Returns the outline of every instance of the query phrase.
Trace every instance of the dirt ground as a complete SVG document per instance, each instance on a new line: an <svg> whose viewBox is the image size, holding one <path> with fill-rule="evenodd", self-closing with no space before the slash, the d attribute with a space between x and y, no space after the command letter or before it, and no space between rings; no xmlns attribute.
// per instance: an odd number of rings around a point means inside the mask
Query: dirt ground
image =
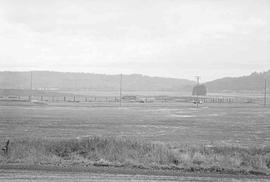
<svg viewBox="0 0 270 182"><path fill-rule="evenodd" d="M0 168L0 181L6 182L26 181L37 181L49 182L68 181L66 182L81 181L79 182L87 181L96 182L94 181L113 182L129 181L136 182L144 181L155 182L161 181L182 182L222 182L266 182L270 180L270 179L265 177L247 176L218 175L184 173L180 173L168 171L167 172L136 170L129 170L116 168L91 168L82 170L74 168L59 169L55 168L45 167L29 166L25 168L22 166L17 166L13 168L9 166L4 167L4 169L2 165Z"/></svg>

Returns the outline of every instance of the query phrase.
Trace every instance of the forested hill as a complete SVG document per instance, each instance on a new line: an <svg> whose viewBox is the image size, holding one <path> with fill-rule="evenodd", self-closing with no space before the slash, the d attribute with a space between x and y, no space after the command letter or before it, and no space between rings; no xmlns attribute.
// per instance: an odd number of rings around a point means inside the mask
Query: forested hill
<svg viewBox="0 0 270 182"><path fill-rule="evenodd" d="M67 90L81 89L94 90L119 90L120 75L107 75L101 74L79 73L53 72L47 71L32 71L32 89ZM123 85L123 89L127 90L154 91L173 91L190 90L195 83L191 81L183 79L168 78L156 77L152 77L136 74L130 75L123 75L122 80ZM5 71L0 73L0 89L27 89L31 88L30 84L31 76L31 72L9 72Z"/></svg>
<svg viewBox="0 0 270 182"><path fill-rule="evenodd" d="M264 89L265 85L265 78L267 81L269 85L270 83L270 69L269 71L260 73L255 72L247 76L238 77L232 78L234 77L228 77L220 79L215 80L210 82L207 82L206 85L207 86L208 92L212 92L231 91L260 91Z"/></svg>

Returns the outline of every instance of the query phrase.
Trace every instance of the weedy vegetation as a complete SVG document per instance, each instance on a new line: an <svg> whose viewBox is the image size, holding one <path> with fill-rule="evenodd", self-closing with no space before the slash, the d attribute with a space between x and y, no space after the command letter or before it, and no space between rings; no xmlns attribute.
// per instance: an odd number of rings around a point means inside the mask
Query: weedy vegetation
<svg viewBox="0 0 270 182"><path fill-rule="evenodd" d="M71 139L47 139L41 138L35 139L31 138L15 139L11 140L8 153L1 153L0 158L1 165L10 164L14 163L18 164L33 165L31 164L42 165L73 166L76 165L85 167L92 166L106 166L152 169L181 170L191 172L209 172L235 174L247 174L270 175L270 147L251 148L247 148L216 146L198 146L194 147L190 146L185 146L178 148L174 148L169 145L161 143L152 143L132 138L122 137L89 137L91 138Z"/></svg>

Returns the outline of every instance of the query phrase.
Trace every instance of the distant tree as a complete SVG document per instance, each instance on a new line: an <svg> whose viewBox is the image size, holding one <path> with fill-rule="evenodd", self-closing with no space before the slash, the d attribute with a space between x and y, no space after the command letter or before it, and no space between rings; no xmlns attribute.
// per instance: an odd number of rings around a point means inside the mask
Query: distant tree
<svg viewBox="0 0 270 182"><path fill-rule="evenodd" d="M197 85L193 87L192 95L195 95L206 96L207 92L206 86L204 85Z"/></svg>

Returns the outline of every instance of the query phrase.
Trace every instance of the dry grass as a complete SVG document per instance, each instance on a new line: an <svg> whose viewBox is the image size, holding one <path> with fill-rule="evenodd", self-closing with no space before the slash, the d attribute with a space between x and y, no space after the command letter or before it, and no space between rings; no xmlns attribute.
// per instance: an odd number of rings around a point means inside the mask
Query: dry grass
<svg viewBox="0 0 270 182"><path fill-rule="evenodd" d="M186 146L176 149L161 143L155 144L128 138L118 138L90 137L92 138L62 140L36 139L25 138L23 139L15 139L10 142L8 154L1 153L0 158L1 164L15 163L26 164L53 165L67 166L72 165L76 165L87 166L92 165L117 166L162 169L175 169L191 171L197 171L227 173L260 174L270 174L270 147L256 148L218 147L190 147Z"/></svg>

